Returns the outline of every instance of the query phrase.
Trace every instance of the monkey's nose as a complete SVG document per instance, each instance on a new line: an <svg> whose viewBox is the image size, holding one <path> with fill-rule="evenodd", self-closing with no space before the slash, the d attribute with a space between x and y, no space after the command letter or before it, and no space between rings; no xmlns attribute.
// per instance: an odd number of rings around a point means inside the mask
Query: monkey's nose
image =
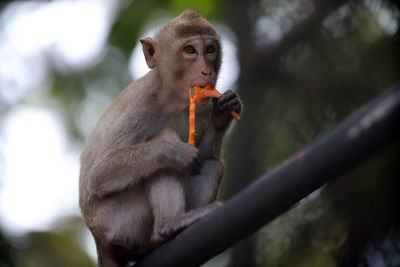
<svg viewBox="0 0 400 267"><path fill-rule="evenodd" d="M207 71L202 71L201 73L205 76L211 76L211 72Z"/></svg>

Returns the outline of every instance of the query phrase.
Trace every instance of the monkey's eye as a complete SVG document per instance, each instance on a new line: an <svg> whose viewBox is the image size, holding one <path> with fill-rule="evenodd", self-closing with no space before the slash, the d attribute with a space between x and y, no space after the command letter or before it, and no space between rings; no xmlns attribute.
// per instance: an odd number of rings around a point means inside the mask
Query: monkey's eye
<svg viewBox="0 0 400 267"><path fill-rule="evenodd" d="M193 46L189 45L185 47L184 50L186 53L191 54L195 53L195 48Z"/></svg>
<svg viewBox="0 0 400 267"><path fill-rule="evenodd" d="M204 52L209 53L213 53L217 50L216 49L214 45L211 45L206 47L206 51Z"/></svg>

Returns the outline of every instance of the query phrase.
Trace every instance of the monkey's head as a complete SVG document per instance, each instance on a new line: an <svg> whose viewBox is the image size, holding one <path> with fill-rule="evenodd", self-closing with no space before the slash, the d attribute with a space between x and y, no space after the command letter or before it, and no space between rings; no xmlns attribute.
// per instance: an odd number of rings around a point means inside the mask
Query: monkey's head
<svg viewBox="0 0 400 267"><path fill-rule="evenodd" d="M210 83L214 88L221 63L221 47L219 38L215 30L212 25L194 10L186 10L182 14L166 24L156 35L155 38L145 38L140 40L143 47L143 51L148 67L158 72L163 83L169 90L173 90L177 95L188 100L188 90L194 86L203 87Z"/></svg>

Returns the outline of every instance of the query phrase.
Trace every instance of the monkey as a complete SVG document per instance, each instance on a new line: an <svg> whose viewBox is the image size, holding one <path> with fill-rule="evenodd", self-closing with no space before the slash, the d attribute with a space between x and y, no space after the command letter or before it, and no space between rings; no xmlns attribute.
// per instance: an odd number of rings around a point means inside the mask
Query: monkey
<svg viewBox="0 0 400 267"><path fill-rule="evenodd" d="M154 36L141 39L143 53L150 72L128 85L117 97L104 113L91 133L86 139L80 159L79 202L84 221L94 237L97 250L99 266L123 266L129 262L137 260L222 205L216 199L217 191L223 175L223 165L221 157L221 145L226 131L232 120L231 110L241 113L243 105L238 94L231 90L226 91L219 99L204 99L198 102L196 118L196 140L197 148L187 143L189 124L189 89L197 86L202 88L209 84L215 87L221 63L221 41L214 27L195 10L187 10L163 26Z"/></svg>

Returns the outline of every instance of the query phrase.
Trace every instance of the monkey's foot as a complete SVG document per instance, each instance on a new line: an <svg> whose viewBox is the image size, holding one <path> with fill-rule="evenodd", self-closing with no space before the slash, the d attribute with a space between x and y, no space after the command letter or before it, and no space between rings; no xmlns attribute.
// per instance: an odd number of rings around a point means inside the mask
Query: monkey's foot
<svg viewBox="0 0 400 267"><path fill-rule="evenodd" d="M151 239L152 244L159 244L163 243L172 238L185 229L200 219L212 212L219 207L223 205L223 202L215 202L204 207L194 210L188 212L176 218L171 218L165 223L161 226L154 229Z"/></svg>
<svg viewBox="0 0 400 267"><path fill-rule="evenodd" d="M159 234L158 231L154 231L151 237L150 241L153 247L156 247L167 241L169 238L166 237Z"/></svg>
<svg viewBox="0 0 400 267"><path fill-rule="evenodd" d="M153 232L150 240L153 245L157 246L167 241L172 238L184 229L185 228L177 227L173 224L177 222L176 221L171 219L168 223L166 223L162 226L155 229L154 230Z"/></svg>

